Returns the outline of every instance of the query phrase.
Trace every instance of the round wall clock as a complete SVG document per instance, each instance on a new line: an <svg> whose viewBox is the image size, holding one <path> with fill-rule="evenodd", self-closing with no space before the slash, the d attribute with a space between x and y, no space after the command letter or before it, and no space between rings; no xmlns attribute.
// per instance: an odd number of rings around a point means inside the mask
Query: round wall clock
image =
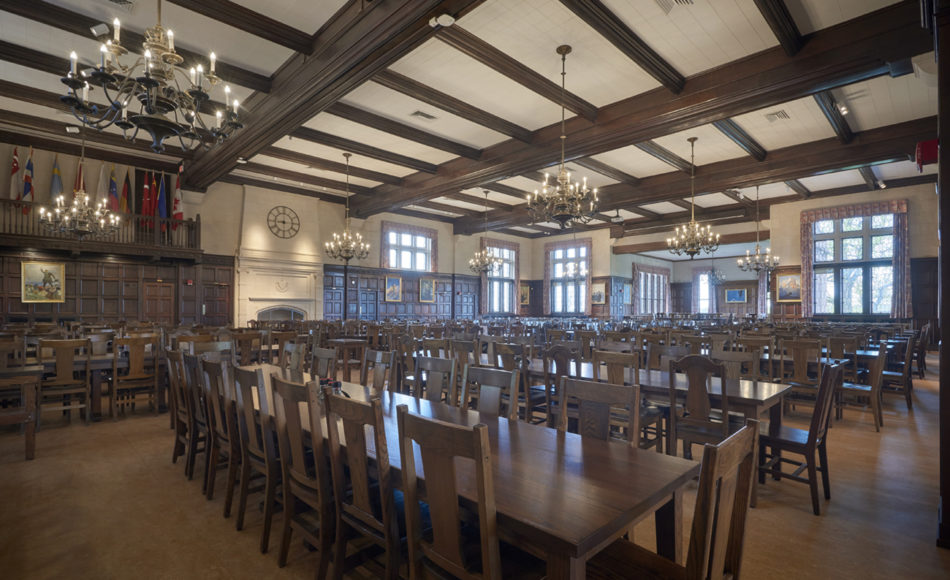
<svg viewBox="0 0 950 580"><path fill-rule="evenodd" d="M298 215L291 208L284 206L277 206L269 211L267 218L267 222L271 232L276 236L280 238L291 238L297 234L300 227L300 221Z"/></svg>

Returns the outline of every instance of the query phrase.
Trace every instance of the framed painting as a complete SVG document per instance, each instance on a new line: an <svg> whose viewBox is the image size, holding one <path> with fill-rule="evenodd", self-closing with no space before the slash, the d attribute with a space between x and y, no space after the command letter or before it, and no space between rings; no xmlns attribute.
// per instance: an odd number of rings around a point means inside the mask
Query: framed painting
<svg viewBox="0 0 950 580"><path fill-rule="evenodd" d="M527 284L521 284L519 293L520 299L519 303L523 306L527 306L530 305L530 286Z"/></svg>
<svg viewBox="0 0 950 580"><path fill-rule="evenodd" d="M606 284L602 282L596 283L591 283L591 304L605 304L606 300Z"/></svg>
<svg viewBox="0 0 950 580"><path fill-rule="evenodd" d="M435 282L434 278L421 278L420 280L419 301L426 303L435 303Z"/></svg>
<svg viewBox="0 0 950 580"><path fill-rule="evenodd" d="M63 303L65 299L65 264L52 262L36 262L26 261L21 263L21 302L26 303Z"/></svg>
<svg viewBox="0 0 950 580"><path fill-rule="evenodd" d="M632 291L633 287L631 283L625 283L623 286L623 301L624 305L632 305Z"/></svg>
<svg viewBox="0 0 950 580"><path fill-rule="evenodd" d="M401 284L402 282L401 277L395 276L385 276L385 302L401 302L402 292Z"/></svg>
<svg viewBox="0 0 950 580"><path fill-rule="evenodd" d="M800 302L802 289L801 282L801 272L789 273L776 274L775 280L776 302Z"/></svg>
<svg viewBox="0 0 950 580"><path fill-rule="evenodd" d="M725 303L747 303L747 289L743 288L727 288L725 291Z"/></svg>

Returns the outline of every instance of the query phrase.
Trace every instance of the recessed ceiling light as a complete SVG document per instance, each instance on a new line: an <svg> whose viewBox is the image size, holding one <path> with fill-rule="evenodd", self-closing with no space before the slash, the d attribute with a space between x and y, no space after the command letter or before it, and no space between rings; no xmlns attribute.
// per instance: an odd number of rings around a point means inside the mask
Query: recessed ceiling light
<svg viewBox="0 0 950 580"><path fill-rule="evenodd" d="M238 157L236 160L236 163L241 164L247 164L248 162L246 158L242 157Z"/></svg>

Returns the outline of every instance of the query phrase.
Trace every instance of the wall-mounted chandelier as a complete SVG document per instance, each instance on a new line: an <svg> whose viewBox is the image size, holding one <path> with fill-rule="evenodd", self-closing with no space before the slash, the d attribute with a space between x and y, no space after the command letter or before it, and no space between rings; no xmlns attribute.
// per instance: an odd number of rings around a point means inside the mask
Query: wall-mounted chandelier
<svg viewBox="0 0 950 580"><path fill-rule="evenodd" d="M780 260L778 256L772 256L770 248L766 248L763 254L760 248L759 229L760 222L759 209L759 186L756 186L756 243L753 255L748 249L745 258L738 258L737 263L739 269L746 272L753 271L758 273L763 270L768 274L779 265Z"/></svg>
<svg viewBox="0 0 950 580"><path fill-rule="evenodd" d="M561 45L556 49L562 60L561 104L562 108L561 131L561 157L555 184L549 184L549 174L545 173L545 178L540 189L527 196L528 208L533 223L544 222L557 222L563 230L578 223L585 224L590 222L596 212L598 203L597 189L588 188L586 176L581 182L571 182L571 174L567 170L565 164L565 144L566 140L565 117L565 96L566 56L573 49L568 45Z"/></svg>
<svg viewBox="0 0 950 580"><path fill-rule="evenodd" d="M39 223L46 230L52 233L71 236L81 240L91 237L105 237L114 233L120 228L120 217L110 211L105 200L94 205L84 189L84 185L80 179L79 190L73 192L72 202L67 202L64 195L58 195L53 202L55 206L51 209L40 207ZM79 165L81 172L84 162L84 151L85 141L83 136L81 147L81 155Z"/></svg>
<svg viewBox="0 0 950 580"><path fill-rule="evenodd" d="M126 139L134 140L139 131L145 131L152 139L151 148L157 152L163 152L166 139L177 138L182 149L190 150L202 146L208 148L221 142L243 127L238 118L239 101L230 99L230 87L224 86L224 104L212 102L209 93L222 81L215 73L216 55L211 52L208 72L200 64L186 72L178 67L184 60L175 50L174 33L161 25L162 2L157 0L157 24L146 29L142 56L136 55L132 64L123 64L120 59L131 52L121 45L121 26L118 18L113 21L113 38L100 46L98 67L79 71L77 53L70 53L70 70L61 80L69 89L61 98L80 122L99 131L113 125L122 129ZM107 104L93 103L88 94L94 87L102 90ZM215 124L209 128L199 113L214 110Z"/></svg>
<svg viewBox="0 0 950 580"><path fill-rule="evenodd" d="M687 139L691 146L691 218L688 224L677 227L672 238L667 238L668 250L675 255L687 254L692 259L699 253L712 253L718 248L720 235L711 233L711 226L700 226L695 220L695 147L696 137L691 137Z"/></svg>
<svg viewBox="0 0 950 580"><path fill-rule="evenodd" d="M490 248L486 247L482 250L474 252L473 256L469 261L469 267L472 272L477 275L490 272L503 263L502 259L492 254ZM483 190L486 200L484 214L484 233L487 237L488 229L487 223L488 205L488 200L489 190Z"/></svg>
<svg viewBox="0 0 950 580"><path fill-rule="evenodd" d="M353 233L350 229L349 200L349 160L352 153L344 153L346 164L346 188L345 211L345 228L343 234L333 233L333 239L325 243L326 255L332 259L341 260L348 264L351 259L362 260L368 257L369 251L369 244L362 241L361 233Z"/></svg>

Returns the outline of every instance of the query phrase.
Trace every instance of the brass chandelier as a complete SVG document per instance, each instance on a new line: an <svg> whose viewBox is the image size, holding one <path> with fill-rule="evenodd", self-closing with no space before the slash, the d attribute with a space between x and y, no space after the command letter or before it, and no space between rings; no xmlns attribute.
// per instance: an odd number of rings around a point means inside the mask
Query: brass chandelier
<svg viewBox="0 0 950 580"><path fill-rule="evenodd" d="M363 242L361 234L351 232L350 227L349 202L349 161L351 153L343 153L346 161L346 187L345 210L345 228L343 234L333 233L333 239L325 243L326 255L332 259L341 260L348 264L351 259L362 260L368 257L369 251L368 243Z"/></svg>
<svg viewBox="0 0 950 580"><path fill-rule="evenodd" d="M230 87L224 86L224 104L211 102L209 93L222 81L215 73L216 55L211 52L208 72L200 64L186 72L178 67L184 60L175 50L174 33L161 25L162 2L157 0L157 24L145 30L142 56L135 55L135 61L127 65L119 61L130 51L121 45L121 26L118 19L113 20L113 38L100 46L98 67L79 71L76 52L70 53L70 70L61 80L68 87L67 94L60 98L83 125L102 130L113 125L121 128L126 139L133 141L140 130L148 133L152 140L151 149L162 153L167 139L176 138L183 150L214 146L244 127L238 120L239 101L230 99ZM101 89L106 101L105 105L89 101L89 91L94 87ZM207 110L214 107L215 125L209 127L198 113Z"/></svg>
<svg viewBox="0 0 950 580"><path fill-rule="evenodd" d="M469 261L469 267L472 272L477 275L486 274L502 264L502 259L491 254L490 249L486 247L485 249L474 252L473 256ZM484 232L487 237L488 231L487 221L488 207L488 200L489 190L483 190L486 199L484 215Z"/></svg>
<svg viewBox="0 0 950 580"><path fill-rule="evenodd" d="M561 156L556 183L549 185L549 174L545 172L545 177L540 189L527 196L528 208L533 223L544 222L557 222L562 229L570 228L577 223L584 224L589 223L596 212L598 203L597 189L588 188L586 176L582 182L571 182L571 174L567 170L565 164L565 144L566 140L565 119L565 96L566 56L573 49L568 45L561 45L556 49L562 60L561 104L562 108L561 131Z"/></svg>
<svg viewBox="0 0 950 580"><path fill-rule="evenodd" d="M770 248L766 248L763 254L760 248L759 231L760 218L759 213L759 186L756 186L756 242L754 254L751 254L749 250L746 250L746 257L737 259L737 264L740 270L747 272L753 271L757 273L763 270L768 274L778 266L780 261L779 257L771 254Z"/></svg>
<svg viewBox="0 0 950 580"><path fill-rule="evenodd" d="M715 252L719 245L719 234L713 234L709 225L702 227L695 220L695 147L696 137L691 137L687 139L691 146L691 218L689 223L676 228L673 237L667 238L668 247L670 252L678 256L686 254L692 259L698 254Z"/></svg>

